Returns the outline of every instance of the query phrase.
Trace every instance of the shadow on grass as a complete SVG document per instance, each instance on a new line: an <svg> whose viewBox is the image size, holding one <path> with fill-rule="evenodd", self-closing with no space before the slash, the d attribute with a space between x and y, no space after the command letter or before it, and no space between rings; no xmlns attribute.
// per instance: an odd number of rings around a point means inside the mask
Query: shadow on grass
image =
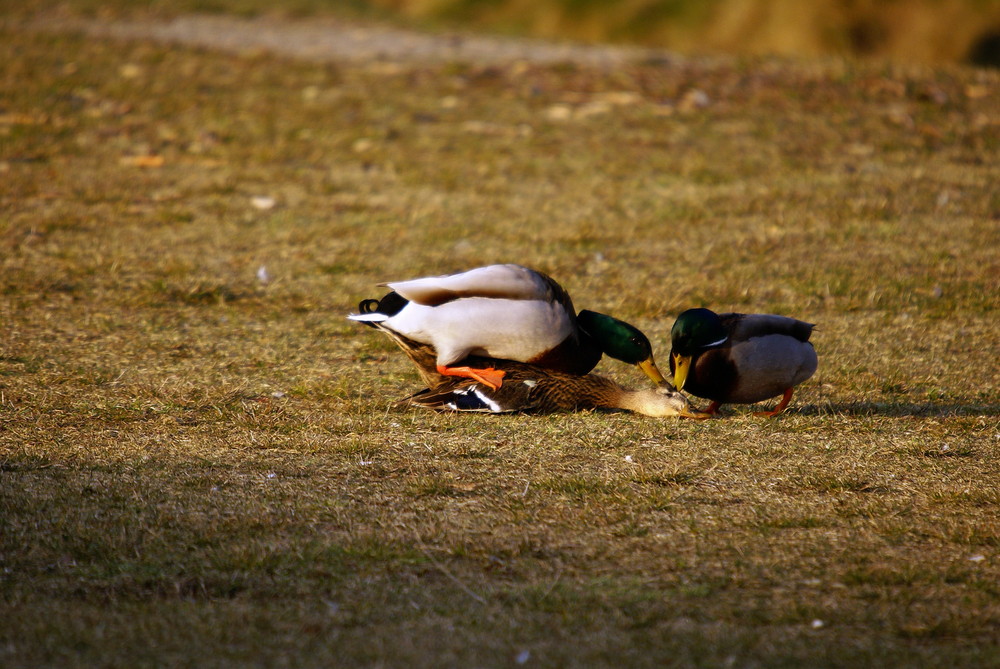
<svg viewBox="0 0 1000 669"><path fill-rule="evenodd" d="M788 410L789 413L797 413L801 415L844 415L867 416L918 416L922 417L945 416L1000 416L1000 404L971 404L947 403L943 404L929 403L925 404L859 401L855 402L809 404Z"/></svg>

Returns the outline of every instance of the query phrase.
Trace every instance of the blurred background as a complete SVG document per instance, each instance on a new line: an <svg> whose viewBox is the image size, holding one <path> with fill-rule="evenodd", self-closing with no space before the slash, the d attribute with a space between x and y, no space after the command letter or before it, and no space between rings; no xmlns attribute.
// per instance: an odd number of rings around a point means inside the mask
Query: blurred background
<svg viewBox="0 0 1000 669"><path fill-rule="evenodd" d="M663 48L690 55L732 54L807 57L832 56L887 59L899 62L932 63L962 62L987 67L1000 67L1000 0L0 0L0 17L56 10L105 16L136 12L165 16L189 13L225 13L249 16L274 15L296 17L323 15L376 20L431 30L461 30L592 43L628 44Z"/></svg>
<svg viewBox="0 0 1000 669"><path fill-rule="evenodd" d="M583 41L629 43L666 48L690 54L732 53L745 55L770 54L793 56L825 56L878 57L911 62L967 62L984 66L1000 67L1000 0L352 0L356 7L372 6L376 11L387 11L409 19L450 23L494 32L550 38L566 38Z"/></svg>

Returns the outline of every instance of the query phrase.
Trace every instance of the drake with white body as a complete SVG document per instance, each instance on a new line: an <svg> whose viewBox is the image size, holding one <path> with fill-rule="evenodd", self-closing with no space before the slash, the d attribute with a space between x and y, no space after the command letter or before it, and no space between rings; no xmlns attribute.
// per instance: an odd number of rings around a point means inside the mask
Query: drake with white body
<svg viewBox="0 0 1000 669"><path fill-rule="evenodd" d="M432 345L437 352L438 365L448 366L471 355L530 362L575 336L573 305L566 294L561 295L538 273L516 265L494 265L455 275L387 283L388 287L410 302L397 313L381 321L384 325L415 341Z"/></svg>
<svg viewBox="0 0 1000 669"><path fill-rule="evenodd" d="M438 372L443 375L472 377L493 387L500 387L503 373L496 374L487 369L455 366L470 355L531 364L541 368L574 374L587 374L604 354L638 366L657 384L666 382L655 364L648 339L633 326L608 316L589 311L575 312L570 296L558 283L543 273L515 264L485 266L457 274L383 283L393 291L380 300L364 300L360 306L361 313L348 318L390 330L414 341L431 346L436 351Z"/></svg>

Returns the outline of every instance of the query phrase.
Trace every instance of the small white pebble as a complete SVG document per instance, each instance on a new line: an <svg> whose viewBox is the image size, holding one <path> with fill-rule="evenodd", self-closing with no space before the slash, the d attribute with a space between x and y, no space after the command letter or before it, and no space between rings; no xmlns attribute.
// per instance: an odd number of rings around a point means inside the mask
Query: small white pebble
<svg viewBox="0 0 1000 669"><path fill-rule="evenodd" d="M810 625L812 629L822 629L825 625L825 621L818 619L814 619Z"/></svg>
<svg viewBox="0 0 1000 669"><path fill-rule="evenodd" d="M271 472L272 473L268 473L267 476L268 479L272 479L276 478L277 475L275 473Z"/></svg>
<svg viewBox="0 0 1000 669"><path fill-rule="evenodd" d="M683 110L688 111L704 108L710 105L711 101L709 97L704 91L697 89L693 89L685 93L680 102L679 105Z"/></svg>
<svg viewBox="0 0 1000 669"><path fill-rule="evenodd" d="M522 665L529 661L531 655L530 651L526 650L522 650L517 654L516 659L517 664Z"/></svg>
<svg viewBox="0 0 1000 669"><path fill-rule="evenodd" d="M633 462L633 459L631 455L625 455L624 458L625 461L631 463Z"/></svg>
<svg viewBox="0 0 1000 669"><path fill-rule="evenodd" d="M276 391L271 393L271 397L276 399L280 399L285 397L286 395L287 394L281 391Z"/></svg>
<svg viewBox="0 0 1000 669"><path fill-rule="evenodd" d="M265 265L261 265L257 270L256 277L260 283L266 284L270 282L271 277Z"/></svg>
<svg viewBox="0 0 1000 669"><path fill-rule="evenodd" d="M251 203L254 208L261 210L267 210L271 209L276 205L276 201L274 198L265 196L256 196L251 198Z"/></svg>
<svg viewBox="0 0 1000 669"><path fill-rule="evenodd" d="M977 554L968 558L969 561L976 563L982 562L986 560L986 556L981 554Z"/></svg>

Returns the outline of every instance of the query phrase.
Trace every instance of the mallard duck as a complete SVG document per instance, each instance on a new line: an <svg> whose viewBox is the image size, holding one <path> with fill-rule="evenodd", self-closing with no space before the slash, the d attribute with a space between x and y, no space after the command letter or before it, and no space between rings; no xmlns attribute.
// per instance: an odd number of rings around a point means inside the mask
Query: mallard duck
<svg viewBox="0 0 1000 669"><path fill-rule="evenodd" d="M505 372L504 382L500 388L494 388L471 378L446 377L443 382L404 399L402 403L443 411L483 412L492 413L525 412L548 413L596 409L625 410L656 417L678 416L698 419L707 418L710 414L694 411L685 396L666 385L642 390L628 390L611 380L595 374L575 375L507 361L496 361L497 368Z"/></svg>
<svg viewBox="0 0 1000 669"><path fill-rule="evenodd" d="M430 345L411 340L375 321L374 326L389 336L413 362L429 387L397 403L445 411L503 413L516 412L548 413L592 409L611 409L626 410L657 417L680 416L698 419L710 417L694 410L685 396L666 385L653 389L635 391L626 389L609 379L593 374L578 375L550 370L507 360L489 360L473 356L467 359L470 365L490 368L503 372L504 382L496 388L473 378L444 375L438 371L437 354Z"/></svg>
<svg viewBox="0 0 1000 669"><path fill-rule="evenodd" d="M716 313L704 308L689 309L679 315L671 330L672 349L670 356L670 366L676 390L683 389L696 396L712 400L706 412L714 414L722 403L754 403L782 394L782 399L775 408L757 415L775 416L785 409L791 399L794 387L811 377L817 369L818 362L816 352L808 340L815 325L792 318L767 314Z"/></svg>
<svg viewBox="0 0 1000 669"><path fill-rule="evenodd" d="M393 290L380 300L368 299L359 304L360 313L348 317L396 333L408 339L431 346L436 352L436 372L441 375L473 379L494 389L501 388L505 371L492 366L476 367L465 362L471 356L527 363L539 368L579 375L587 374L595 367L603 354L639 367L656 385L667 383L656 366L648 338L634 326L606 315L586 310L576 313L569 295L555 280L540 272L514 264L487 266L452 275L428 277L382 284Z"/></svg>

